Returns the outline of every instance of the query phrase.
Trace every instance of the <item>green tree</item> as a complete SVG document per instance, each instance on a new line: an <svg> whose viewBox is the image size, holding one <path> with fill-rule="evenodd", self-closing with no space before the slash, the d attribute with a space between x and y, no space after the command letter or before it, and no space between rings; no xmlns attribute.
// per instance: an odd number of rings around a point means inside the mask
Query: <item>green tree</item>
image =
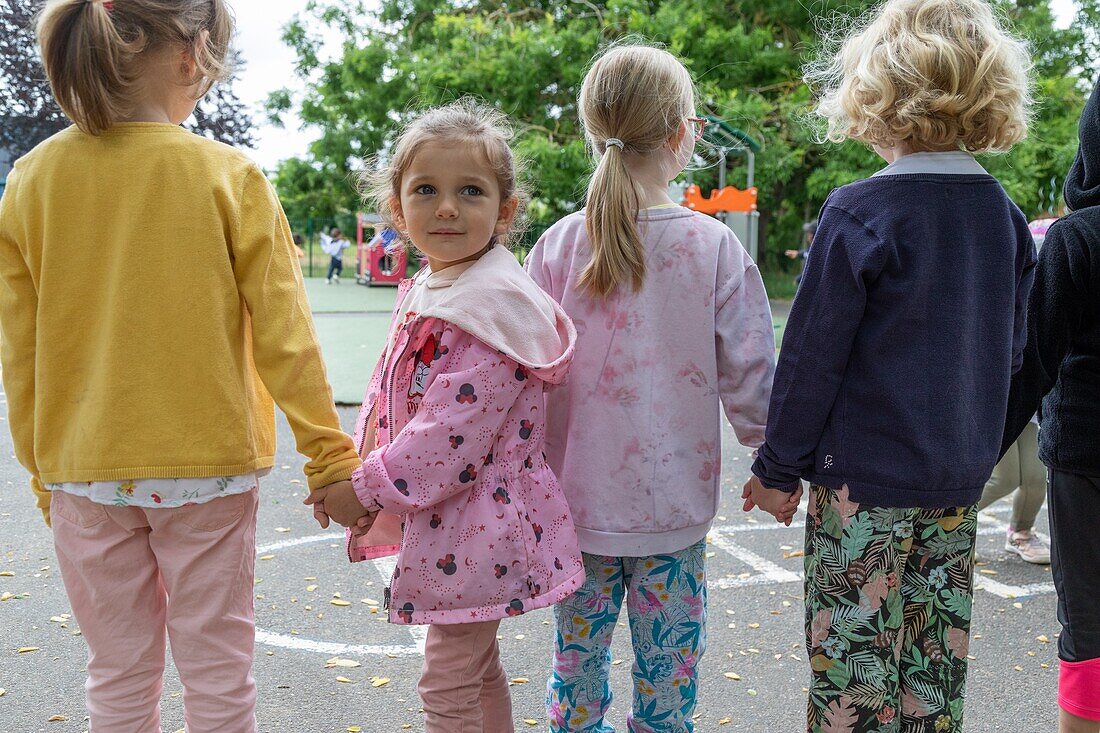
<svg viewBox="0 0 1100 733"><path fill-rule="evenodd" d="M289 206L302 206L314 214L351 212L361 205L348 179L363 157L385 149L399 125L419 108L471 94L487 99L512 116L520 132L517 147L531 164L535 218L553 219L580 206L590 162L577 118L576 94L591 57L604 45L628 34L663 44L685 61L699 84L701 111L717 115L764 142L756 170L767 264L778 265L780 251L799 240L799 224L814 215L832 188L870 174L882 165L866 147L852 142L839 146L816 144L811 127L803 123L812 108L812 95L801 80L801 66L820 46L818 30L842 11L860 13L873 3L848 0L741 0L616 0L609 2L442 0L385 0L371 13L357 0L314 1L286 29L284 39L298 55L298 72L308 85L300 101L285 91L272 96L268 110L275 120L297 104L302 120L323 130L307 160L286 160L275 177ZM1039 104L1032 137L1009 155L984 160L1029 215L1053 207L1075 148L1075 127L1087 84L1081 73L1095 57L1096 35L1086 21L1100 17L1100 0L1083 0L1078 23L1066 30L1054 29L1048 0L1025 0L1001 5L1017 30L1034 42ZM319 25L335 29L346 39L335 58L324 60ZM713 156L703 149L694 178L705 190L717 180ZM744 181L743 163L733 158L730 182Z"/></svg>

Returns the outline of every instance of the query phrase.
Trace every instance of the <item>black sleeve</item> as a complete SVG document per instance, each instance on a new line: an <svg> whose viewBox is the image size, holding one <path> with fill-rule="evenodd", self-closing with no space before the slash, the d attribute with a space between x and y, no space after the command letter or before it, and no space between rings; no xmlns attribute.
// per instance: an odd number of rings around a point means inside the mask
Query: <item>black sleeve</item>
<svg viewBox="0 0 1100 733"><path fill-rule="evenodd" d="M1027 338L1022 366L1012 377L1008 408L1000 455L1004 454L1019 436L1057 380L1060 366L1070 348L1074 334L1079 329L1088 300L1089 280L1089 265L1086 247L1075 227L1066 221L1051 226L1040 253L1033 286L1028 301L1026 322Z"/></svg>

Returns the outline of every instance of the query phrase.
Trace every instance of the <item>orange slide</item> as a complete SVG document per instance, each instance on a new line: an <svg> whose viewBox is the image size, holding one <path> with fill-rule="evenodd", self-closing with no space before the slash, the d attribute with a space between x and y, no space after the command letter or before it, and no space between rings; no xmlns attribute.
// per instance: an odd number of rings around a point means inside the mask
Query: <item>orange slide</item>
<svg viewBox="0 0 1100 733"><path fill-rule="evenodd" d="M751 187L746 190L740 190L730 185L720 190L712 190L709 198L703 198L699 186L694 184L685 189L683 205L690 209L710 215L714 215L720 212L751 212L757 210L757 187Z"/></svg>

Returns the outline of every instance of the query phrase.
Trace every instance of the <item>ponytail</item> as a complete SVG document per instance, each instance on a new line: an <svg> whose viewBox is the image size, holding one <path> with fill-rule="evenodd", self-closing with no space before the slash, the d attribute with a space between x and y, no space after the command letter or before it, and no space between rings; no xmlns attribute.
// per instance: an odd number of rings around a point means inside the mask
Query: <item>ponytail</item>
<svg viewBox="0 0 1100 733"><path fill-rule="evenodd" d="M140 49L124 41L117 31L110 17L111 10L105 3L86 0L61 0L47 4L38 19L37 30L43 62L55 99L63 112L83 130L93 135L101 133L126 114L125 100L134 81L125 74L129 59Z"/></svg>
<svg viewBox="0 0 1100 733"><path fill-rule="evenodd" d="M626 159L643 160L664 150L689 115L693 114L695 90L690 74L680 61L665 50L640 44L622 44L612 47L596 59L586 75L579 94L578 107L589 143L600 156L589 183L585 215L587 233L592 249L591 259L580 275L579 286L597 296L606 298L628 281L635 293L643 288L646 275L646 253L637 221L640 205L638 193L626 167Z"/></svg>
<svg viewBox="0 0 1100 733"><path fill-rule="evenodd" d="M579 284L584 288L601 297L609 296L623 283L629 280L635 293L643 287L646 270L644 246L636 224L639 205L637 193L624 164L624 150L616 145L605 144L605 150L589 183L585 216L586 230L592 249L592 258L580 275Z"/></svg>

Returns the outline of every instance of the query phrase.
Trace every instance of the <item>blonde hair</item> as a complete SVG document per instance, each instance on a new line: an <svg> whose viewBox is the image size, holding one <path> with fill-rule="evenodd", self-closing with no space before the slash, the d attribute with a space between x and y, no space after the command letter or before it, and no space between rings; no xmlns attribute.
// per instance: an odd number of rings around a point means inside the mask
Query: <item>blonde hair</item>
<svg viewBox="0 0 1100 733"><path fill-rule="evenodd" d="M187 84L202 83L200 97L208 92L215 82L227 80L233 72L227 60L234 26L232 14L225 0L49 0L38 17L36 31L44 66L56 101L67 116L83 131L96 136L126 117L139 90L145 62L150 55L173 45L194 48L205 30L209 36L196 53L197 76Z"/></svg>
<svg viewBox="0 0 1100 733"><path fill-rule="evenodd" d="M365 161L366 166L359 178L359 189L365 200L373 206L386 225L396 229L391 199L400 197L402 179L418 151L425 143L443 140L460 144L480 146L499 185L502 203L514 197L519 203L508 234L494 239L495 243L509 245L521 235L525 224L524 211L530 196L522 180L523 165L511 148L514 133L507 117L496 109L470 98L463 98L446 105L426 110L405 127L396 139L389 157L375 156Z"/></svg>
<svg viewBox="0 0 1100 733"><path fill-rule="evenodd" d="M1030 73L1032 66L1026 43L1005 31L989 4L981 0L890 0L866 17L848 37L831 45L838 50L806 68L806 81L820 94L816 112L828 123L824 139L837 143L849 138L889 148L903 141L912 141L921 149L961 148L973 152L1004 152L1026 137L1032 100Z"/></svg>
<svg viewBox="0 0 1100 733"><path fill-rule="evenodd" d="M668 144L683 122L694 110L695 88L689 72L679 60L663 49L634 43L612 47L597 58L584 78L579 97L579 111L588 141L599 160L588 184L585 220L588 237L592 247L592 258L579 277L580 286L600 296L610 295L625 281L630 280L635 292L643 287L646 271L645 252L636 220L639 207L637 192L626 168L624 158L629 155L650 155Z"/></svg>

